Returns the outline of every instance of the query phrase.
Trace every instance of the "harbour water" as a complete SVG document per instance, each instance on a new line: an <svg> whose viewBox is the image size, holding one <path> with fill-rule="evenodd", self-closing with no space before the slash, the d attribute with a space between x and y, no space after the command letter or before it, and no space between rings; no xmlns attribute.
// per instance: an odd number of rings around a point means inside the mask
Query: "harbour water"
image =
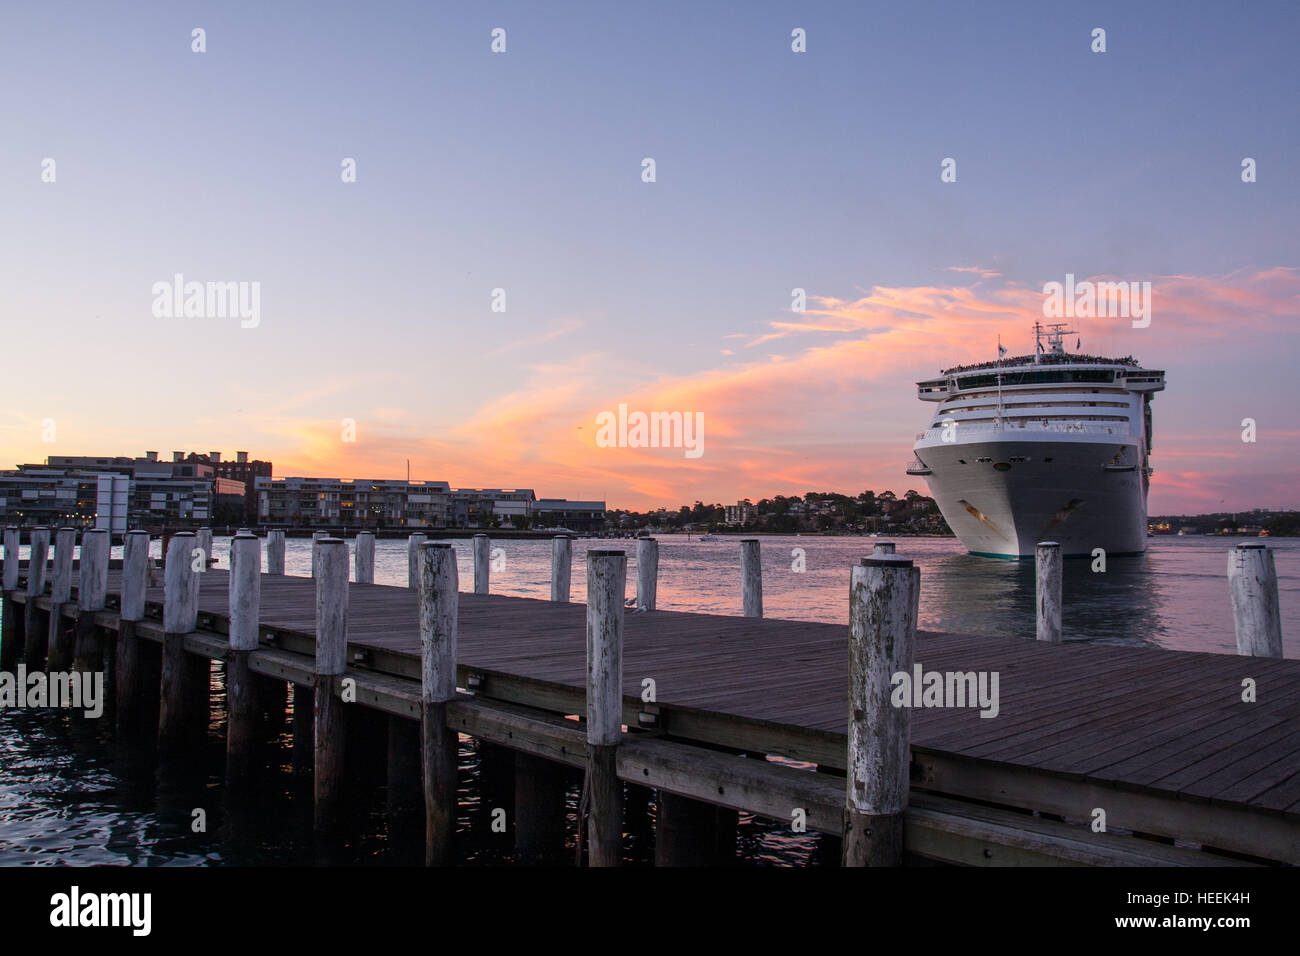
<svg viewBox="0 0 1300 956"><path fill-rule="evenodd" d="M0 711L0 865L43 864L247 865L310 863L317 859L310 836L310 796L291 775L288 721L272 755L277 771L253 811L241 811L240 826L232 826L221 805L222 733L219 681L214 668L214 715L197 777L169 780L157 774L152 756L117 743L107 722L81 719L50 711ZM1066 562L1064 586L1064 627L1066 640L1151 646L1217 653L1236 652L1226 578L1227 551L1241 539L1200 537L1154 537L1146 556L1109 560L1105 572L1095 572L1089 559ZM1032 564L971 557L952 539L898 539L899 552L915 559L922 572L921 629L1020 637L1033 636L1034 580ZM774 537L763 539L765 613L770 617L846 622L849 567L872 548L872 538ZM658 599L660 608L740 614L737 540L729 537L709 542L665 535L661 538ZM384 817L382 787L361 791L351 840L336 860L361 865L418 863L415 841L390 839ZM463 740L460 837L464 861L483 865L509 861L501 836L491 833L473 745ZM498 541L491 587L496 593L545 598L549 585L549 541ZM798 865L816 857L819 839L741 815L739 859L749 865ZM1300 658L1295 637L1300 620L1300 539L1269 539L1277 564L1286 655ZM377 541L376 580L380 583L406 583L406 541ZM579 541L574 546L573 600L585 599L585 551L591 547L626 547L630 556L628 595L635 590L635 542ZM309 574L311 541L298 538L287 543L287 573ZM471 580L469 541L457 540L462 587ZM647 862L647 845L631 841L628 862ZM577 787L570 789L570 840L576 834ZM228 564L228 539L216 538L213 546L222 567ZM195 809L204 809L206 832L194 832Z"/></svg>

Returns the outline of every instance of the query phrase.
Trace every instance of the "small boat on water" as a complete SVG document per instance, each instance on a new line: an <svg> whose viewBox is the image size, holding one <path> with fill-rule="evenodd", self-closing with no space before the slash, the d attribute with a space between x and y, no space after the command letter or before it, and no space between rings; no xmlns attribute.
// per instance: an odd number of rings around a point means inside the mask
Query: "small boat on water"
<svg viewBox="0 0 1300 956"><path fill-rule="evenodd" d="M700 536L698 540L702 542L714 542L720 540L720 537L715 535L709 534L705 534Z"/></svg>

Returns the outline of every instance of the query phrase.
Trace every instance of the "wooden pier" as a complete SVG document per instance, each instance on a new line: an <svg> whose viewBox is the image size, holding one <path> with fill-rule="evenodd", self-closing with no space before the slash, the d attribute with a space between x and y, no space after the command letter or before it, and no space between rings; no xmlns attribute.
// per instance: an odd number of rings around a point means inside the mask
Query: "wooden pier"
<svg viewBox="0 0 1300 956"><path fill-rule="evenodd" d="M162 740L182 744L207 691L192 665L223 660L232 714L231 773L245 773L252 707L245 687L284 696L284 684L294 684L295 731L316 766L317 825L337 826L336 788L349 758L342 727L361 711L389 715L377 748L386 749L391 787L424 776L428 862L455 862L450 836L456 769L446 750L457 732L494 746L515 765L512 827L524 855L554 842L564 794L555 767L585 770L590 863L617 863L620 839L655 791L663 864L716 862L734 848L734 810L845 839L845 863L895 862L887 833L897 824L903 860L979 865L1259 865L1300 863L1300 660L915 632L915 569L886 553L853 569L854 606L849 626L761 618L761 581L743 618L654 610L653 593L624 614L621 552L589 551L589 581L610 583L588 606L568 603L569 544L556 545L556 601L487 594L487 580L455 583L455 556L445 544L412 544L412 589L347 581L349 541L317 540L317 573L310 579L261 572L261 546L244 545L235 572L193 570L187 559L194 536L176 536L168 551L167 592L129 552L124 568L105 569L106 587L86 598L27 588L28 572L5 571L4 656L21 658L36 627L43 647L51 611L76 626L78 657L99 650L118 687L118 723L140 720L140 700L162 693ZM996 717L973 704L887 709L878 677L893 672L904 654L922 672L997 675ZM298 720L298 700L315 689L315 720ZM362 542L362 576L373 575L372 539Z"/></svg>

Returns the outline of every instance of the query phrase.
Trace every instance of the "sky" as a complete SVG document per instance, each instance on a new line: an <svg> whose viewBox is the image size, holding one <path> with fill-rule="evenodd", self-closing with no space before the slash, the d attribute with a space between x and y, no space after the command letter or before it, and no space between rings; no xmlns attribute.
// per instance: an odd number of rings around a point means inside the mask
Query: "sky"
<svg viewBox="0 0 1300 956"><path fill-rule="evenodd" d="M1168 375L1155 403L1151 514L1300 507L1300 430L1294 384L1300 324L1299 9L1294 3L426 3L75 3L6 1L0 13L0 383L0 467L58 456L249 450L282 476L403 477L447 481L454 487L532 487L543 497L594 498L635 509L819 491L906 490L912 442L933 408L916 400L915 383L953 365L1031 351L1045 283L1086 278L1152 282L1152 323L1136 329L1127 318L1077 319L1084 352L1133 356ZM596 420L619 407L703 416L703 449L601 447ZM183 281L257 283L258 317L159 315L155 284ZM1244 158L1255 160L1255 182L1242 182ZM955 160L955 182L941 180L943 160ZM1256 441L1242 442L1245 418L1255 420Z"/></svg>

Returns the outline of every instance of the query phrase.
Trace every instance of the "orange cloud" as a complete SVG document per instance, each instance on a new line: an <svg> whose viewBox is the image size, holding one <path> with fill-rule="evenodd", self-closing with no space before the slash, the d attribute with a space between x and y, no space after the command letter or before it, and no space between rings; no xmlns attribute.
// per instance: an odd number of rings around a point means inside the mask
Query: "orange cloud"
<svg viewBox="0 0 1300 956"><path fill-rule="evenodd" d="M366 477L400 476L411 458L414 477L443 479L460 486L526 486L542 495L605 498L614 507L643 508L821 490L924 488L904 474L914 436L926 418L926 407L916 400L914 383L945 367L994 358L999 335L1014 355L1032 351L1032 324L1042 320L1042 287L1028 288L1003 279L994 271L969 265L951 270L978 276L971 285L873 286L854 298L810 295L806 313L773 316L760 333L735 332L722 337L745 341L747 362L725 357L722 364L690 372L657 374L619 353L589 352L560 363L527 366L508 387L459 424L420 432L430 410L386 408L362 426L356 446L339 443L337 422L296 416L308 399L279 404L262 426L277 448L276 473ZM1260 361L1282 362L1289 379L1300 312L1300 269L1278 266L1221 276L1087 277L1099 282L1138 278L1152 283L1153 313L1150 327L1134 330L1127 319L1080 319L1085 351L1141 355L1150 365L1171 370L1170 388L1157 402L1153 511L1189 510L1236 496L1275 495L1259 504L1282 504L1296 476L1295 431L1272 433L1268 469L1222 444L1212 447L1179 409L1207 386L1178 378L1178 367L1213 360L1227 348L1260 349ZM595 442L596 415L623 403L633 410L703 412L703 456L689 459L681 449L601 448ZM577 329L576 320L560 319L540 334L552 338ZM781 352L764 350L778 340Z"/></svg>

